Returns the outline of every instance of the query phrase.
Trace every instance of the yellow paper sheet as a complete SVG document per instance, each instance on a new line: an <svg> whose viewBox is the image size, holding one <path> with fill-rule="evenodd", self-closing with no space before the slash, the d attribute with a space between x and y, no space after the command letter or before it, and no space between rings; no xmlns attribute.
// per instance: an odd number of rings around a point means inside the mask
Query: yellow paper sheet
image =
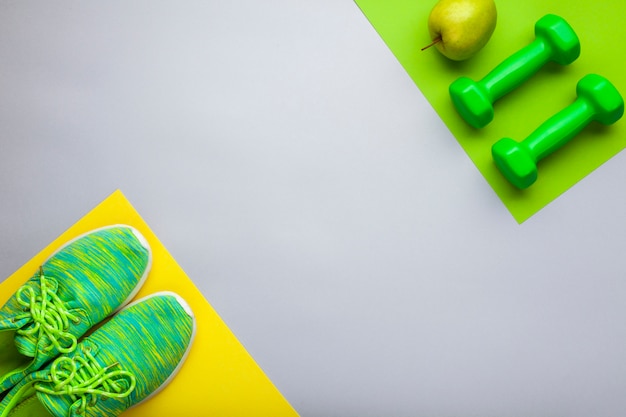
<svg viewBox="0 0 626 417"><path fill-rule="evenodd" d="M0 286L0 305L4 304L8 299L36 270L40 264L65 242L88 231L111 224L127 224L135 227L148 239L153 252L153 264L149 277L136 298L140 298L155 292L165 290L174 291L183 297L193 309L197 322L197 331L194 344L181 371L165 389L153 398L123 413L124 417L184 416L189 417L221 416L246 417L298 417L296 412L264 373L150 229L119 190L110 196L7 279Z"/></svg>

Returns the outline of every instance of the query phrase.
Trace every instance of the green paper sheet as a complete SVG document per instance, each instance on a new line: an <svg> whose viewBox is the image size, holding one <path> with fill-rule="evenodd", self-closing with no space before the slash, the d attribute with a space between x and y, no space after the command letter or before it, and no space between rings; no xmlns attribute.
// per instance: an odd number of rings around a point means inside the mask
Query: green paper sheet
<svg viewBox="0 0 626 417"><path fill-rule="evenodd" d="M626 147L626 117L609 127L593 122L564 147L540 162L538 180L528 189L518 190L506 181L494 165L491 155L491 145L504 136L521 141L546 120L576 99L576 84L587 73L597 73L609 79L624 96L626 92L626 23L626 4L623 0L581 1L572 3L568 0L529 0L524 2L497 0L498 22L490 41L477 55L467 61L457 62L446 59L434 47L420 52L422 47L430 43L427 25L428 15L437 0L354 0L447 126L487 181L517 221L522 223ZM575 30L581 42L581 55L573 64L563 67L550 62L529 80L495 103L495 118L489 125L481 129L471 128L456 112L448 93L449 84L462 74L478 81L503 60L535 39L534 24L539 18L548 13L556 14L566 19Z"/></svg>

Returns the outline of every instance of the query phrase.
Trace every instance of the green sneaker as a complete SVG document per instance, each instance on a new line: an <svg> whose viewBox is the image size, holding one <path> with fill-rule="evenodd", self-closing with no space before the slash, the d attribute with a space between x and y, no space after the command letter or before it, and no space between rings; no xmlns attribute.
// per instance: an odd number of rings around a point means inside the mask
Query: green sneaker
<svg viewBox="0 0 626 417"><path fill-rule="evenodd" d="M5 392L16 384L26 375L37 370L61 353L69 353L75 349L79 337L83 335L93 326L127 303L134 297L146 278L152 262L152 256L148 243L138 231L129 226L117 225L98 229L77 238L64 245L41 265L39 269L7 302L0 310L0 393Z"/></svg>
<svg viewBox="0 0 626 417"><path fill-rule="evenodd" d="M113 417L153 396L170 382L181 367L190 349L196 329L194 316L188 304L178 295L170 292L162 292L151 295L131 304L112 317L109 321L81 341L73 352L60 356L45 368L27 376L11 390L0 404L0 417Z"/></svg>

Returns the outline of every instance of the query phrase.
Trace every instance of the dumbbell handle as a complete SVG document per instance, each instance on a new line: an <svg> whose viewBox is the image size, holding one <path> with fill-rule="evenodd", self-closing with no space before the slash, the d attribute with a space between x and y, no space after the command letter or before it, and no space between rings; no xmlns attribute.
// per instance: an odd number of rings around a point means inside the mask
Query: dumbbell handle
<svg viewBox="0 0 626 417"><path fill-rule="evenodd" d="M551 52L549 44L540 38L536 38L533 42L507 58L497 66L479 82L484 87L492 102L494 102L511 91L538 71L551 57Z"/></svg>
<svg viewBox="0 0 626 417"><path fill-rule="evenodd" d="M585 98L579 97L576 101L547 120L525 139L520 143L526 147L537 161L542 159L560 148L568 142L593 120L595 112L592 106Z"/></svg>

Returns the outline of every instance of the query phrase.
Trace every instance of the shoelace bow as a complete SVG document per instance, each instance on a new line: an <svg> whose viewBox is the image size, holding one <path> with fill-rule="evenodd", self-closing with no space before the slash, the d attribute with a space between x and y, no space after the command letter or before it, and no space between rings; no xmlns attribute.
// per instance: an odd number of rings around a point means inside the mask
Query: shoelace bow
<svg viewBox="0 0 626 417"><path fill-rule="evenodd" d="M136 379L133 374L123 369L111 370L120 364L115 363L106 367L100 366L95 360L90 349L85 349L84 353L86 357L78 356L71 358L64 356L57 358L51 366L48 381L42 382L35 385L36 390L49 395L68 395L74 401L80 401L77 412L82 415L88 406L94 406L99 397L103 399L112 398L125 398L135 389Z"/></svg>
<svg viewBox="0 0 626 417"><path fill-rule="evenodd" d="M33 283L20 287L17 292L17 301L25 309L24 313L15 316L13 320L17 321L27 317L32 326L17 331L17 333L35 341L45 334L49 340L51 344L43 349L49 351L54 347L61 353L69 353L75 349L77 342L76 337L68 332L70 320L76 324L80 322L80 318L69 312L65 304L58 296L54 287L44 275L43 268L40 267L39 276L40 295L36 293Z"/></svg>

